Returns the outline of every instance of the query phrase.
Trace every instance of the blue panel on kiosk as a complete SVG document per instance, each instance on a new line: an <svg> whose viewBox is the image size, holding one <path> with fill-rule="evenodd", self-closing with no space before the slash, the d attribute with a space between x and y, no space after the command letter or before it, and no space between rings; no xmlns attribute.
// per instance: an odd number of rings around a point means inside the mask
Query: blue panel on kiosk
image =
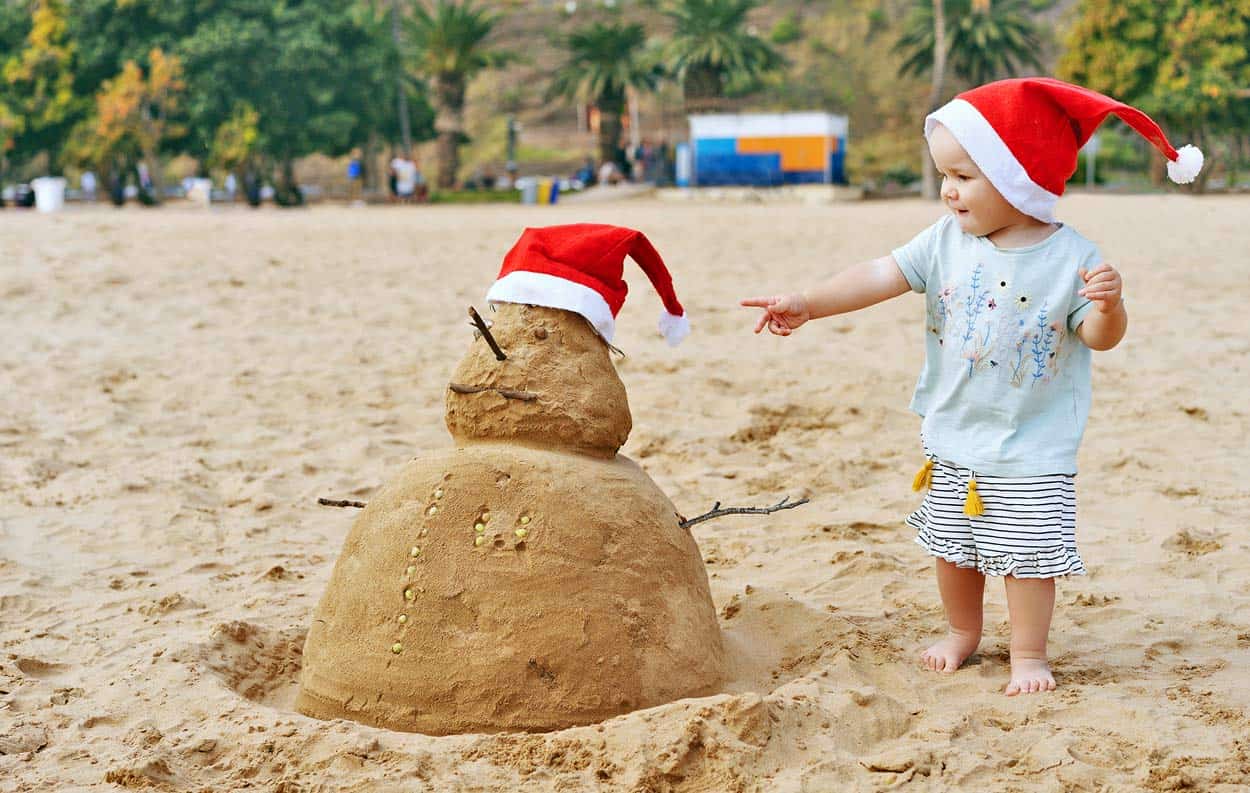
<svg viewBox="0 0 1250 793"><path fill-rule="evenodd" d="M743 185L748 186L773 186L783 183L779 153L747 154L738 153L736 139L730 138L700 139L696 141L695 175L696 183L701 186Z"/></svg>

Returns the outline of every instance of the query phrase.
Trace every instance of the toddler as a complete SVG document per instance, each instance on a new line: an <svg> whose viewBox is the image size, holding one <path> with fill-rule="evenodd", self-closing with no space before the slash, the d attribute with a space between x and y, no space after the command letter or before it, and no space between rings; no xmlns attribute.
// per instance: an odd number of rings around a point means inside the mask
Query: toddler
<svg viewBox="0 0 1250 793"><path fill-rule="evenodd" d="M1120 272L1102 261L1095 245L1053 216L1054 205L1076 167L1077 153L1107 115L1114 112L1166 155L1172 181L1191 182L1202 166L1202 154L1192 146L1173 150L1156 124L1141 111L1086 89L1046 77L998 81L966 92L925 118L924 132L934 163L943 177L940 195L949 213L890 255L849 268L805 292L742 300L742 305L765 309L754 329L786 337L811 319L851 312L912 291L926 295L925 362L910 407L922 417L921 434L926 461L912 486L928 493L906 522L917 530L916 542L935 558L938 587L949 625L947 635L922 652L921 663L928 670L950 673L959 668L980 643L985 576L1004 578L1011 630L1008 696L1054 689L1046 651L1057 577L1086 572L1076 545L1075 458L1090 406L1090 350L1110 350L1124 337L1128 321Z"/></svg>

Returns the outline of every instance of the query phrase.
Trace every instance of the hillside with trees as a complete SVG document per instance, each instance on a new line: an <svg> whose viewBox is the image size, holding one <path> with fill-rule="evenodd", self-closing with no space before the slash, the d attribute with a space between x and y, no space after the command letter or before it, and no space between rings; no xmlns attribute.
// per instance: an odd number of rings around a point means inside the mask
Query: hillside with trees
<svg viewBox="0 0 1250 793"><path fill-rule="evenodd" d="M141 166L157 176L237 174L274 183L281 203L298 203L297 174L338 174L335 158L362 151L376 184L378 163L412 146L440 187L449 189L483 168L499 173L506 162L509 119L521 133L515 155L521 172L566 173L587 157L603 160L629 139L672 142L684 139L689 112L818 110L848 115L852 132L846 167L853 182L911 182L924 174L920 122L928 110L974 84L1011 75L1056 74L1137 104L1212 154L1210 175L1243 169L1250 150L1244 131L1250 104L1250 0L877 0L336 0L221 0L204 4L169 0L3 0L0 4L0 182L88 168L120 181ZM1100 163L1140 169L1151 157L1144 146L1112 126Z"/></svg>

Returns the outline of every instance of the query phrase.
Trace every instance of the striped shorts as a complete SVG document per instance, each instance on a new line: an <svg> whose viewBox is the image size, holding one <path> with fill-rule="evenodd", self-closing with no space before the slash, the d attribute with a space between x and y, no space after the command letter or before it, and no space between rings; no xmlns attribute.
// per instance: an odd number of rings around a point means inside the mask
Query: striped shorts
<svg viewBox="0 0 1250 793"><path fill-rule="evenodd" d="M1076 506L1074 474L1053 474L1030 477L1000 477L975 474L977 489L984 506L984 515L968 516L963 513L972 471L933 457L932 484L921 506L905 522L917 530L916 542L930 554L965 568L974 568L983 575L1025 578L1047 578L1086 573L1075 542Z"/></svg>

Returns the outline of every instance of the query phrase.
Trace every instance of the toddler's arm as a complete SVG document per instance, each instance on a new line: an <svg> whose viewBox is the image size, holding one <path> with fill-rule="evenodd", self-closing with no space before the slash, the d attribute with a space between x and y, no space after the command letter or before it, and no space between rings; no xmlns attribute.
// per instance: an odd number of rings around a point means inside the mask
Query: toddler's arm
<svg viewBox="0 0 1250 793"><path fill-rule="evenodd" d="M764 308L764 313L757 322L754 332L759 333L766 327L775 335L787 336L800 326L810 320L855 311L903 294L910 291L910 287L893 255L883 257L851 266L824 282L804 292L785 295L749 298L741 301L742 306Z"/></svg>

